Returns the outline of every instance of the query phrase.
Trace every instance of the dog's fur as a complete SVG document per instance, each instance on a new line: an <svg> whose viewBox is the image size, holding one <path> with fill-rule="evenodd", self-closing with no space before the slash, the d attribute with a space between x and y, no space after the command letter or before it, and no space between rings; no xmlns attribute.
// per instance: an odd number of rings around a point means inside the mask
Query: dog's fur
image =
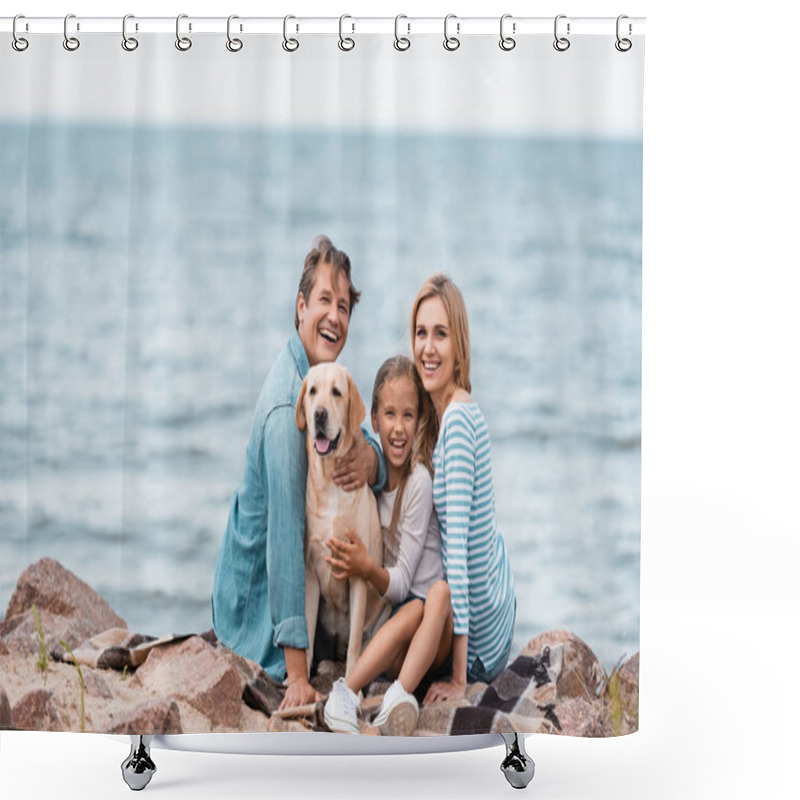
<svg viewBox="0 0 800 800"><path fill-rule="evenodd" d="M330 537L343 538L348 530L355 531L363 541L372 559L382 565L382 536L376 501L368 485L349 493L336 486L333 479L336 458L347 454L354 446L366 413L365 405L351 376L345 368L334 363L324 363L309 369L296 403L296 422L301 431L307 430L306 443L308 458L305 541L306 619L309 636L308 665L310 675L317 619L335 642L347 642L346 673L350 673L362 650L363 634L371 635L388 607L371 584L360 578L340 580L333 577L331 565L324 560L330 553L324 542Z"/></svg>

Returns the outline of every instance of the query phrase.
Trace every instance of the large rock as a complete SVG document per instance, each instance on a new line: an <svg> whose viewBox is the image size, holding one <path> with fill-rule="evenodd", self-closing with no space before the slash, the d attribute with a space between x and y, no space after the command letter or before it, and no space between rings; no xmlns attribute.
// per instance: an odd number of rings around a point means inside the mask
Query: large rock
<svg viewBox="0 0 800 800"><path fill-rule="evenodd" d="M37 689L27 693L15 704L12 710L12 719L16 728L22 730L51 731L58 731L62 729L57 711L51 693L44 689Z"/></svg>
<svg viewBox="0 0 800 800"><path fill-rule="evenodd" d="M522 655L534 656L540 654L547 645L552 649L559 644L563 644L563 663L557 682L557 693L559 698L582 697L589 700L595 698L601 682L602 668L597 658L590 648L578 637L568 631L554 630L539 635L532 639L522 651Z"/></svg>
<svg viewBox="0 0 800 800"><path fill-rule="evenodd" d="M113 716L104 732L110 733L134 735L167 734L183 734L183 730L179 707L174 699L152 699L144 702L127 711Z"/></svg>
<svg viewBox="0 0 800 800"><path fill-rule="evenodd" d="M611 727L613 735L624 735L638 731L639 681L639 652L620 665L618 669L613 671L603 688L600 696L606 705L606 711Z"/></svg>
<svg viewBox="0 0 800 800"><path fill-rule="evenodd" d="M274 681L268 675L258 663L240 655L218 643L215 639L210 641L205 634L200 637L214 646L216 650L226 653L231 658L234 665L245 683L242 699L249 708L259 711L269 717L279 708L284 696L284 690Z"/></svg>
<svg viewBox="0 0 800 800"><path fill-rule="evenodd" d="M12 727L12 714L10 704L4 688L0 685L0 729Z"/></svg>
<svg viewBox="0 0 800 800"><path fill-rule="evenodd" d="M50 649L63 640L73 649L87 639L110 628L126 628L126 624L97 592L54 559L43 558L22 572L10 600L5 618L0 624L0 637L11 652L34 654L39 650L37 627L31 608L36 605L40 615L43 633Z"/></svg>
<svg viewBox="0 0 800 800"><path fill-rule="evenodd" d="M160 647L151 652L146 662L137 671L131 682L131 686L141 686L157 697L182 699L208 718L213 728L235 728L239 725L245 683L231 656L223 651L219 651L196 635L178 644Z"/></svg>
<svg viewBox="0 0 800 800"><path fill-rule="evenodd" d="M561 727L560 731L554 728L552 732L567 736L590 737L599 738L613 735L602 705L597 702L591 702L581 697L572 697L556 703L555 712Z"/></svg>

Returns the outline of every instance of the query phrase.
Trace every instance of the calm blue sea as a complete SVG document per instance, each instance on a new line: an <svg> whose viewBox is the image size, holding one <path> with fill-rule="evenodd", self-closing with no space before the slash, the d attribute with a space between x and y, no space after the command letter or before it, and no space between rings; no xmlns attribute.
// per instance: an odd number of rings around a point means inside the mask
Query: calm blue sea
<svg viewBox="0 0 800 800"><path fill-rule="evenodd" d="M352 258L354 283L362 292L342 358L367 398L381 360L409 348L408 317L416 289L432 271L446 270L462 288L470 313L473 394L484 410L492 438L497 516L511 555L519 603L514 652L539 631L564 626L584 638L608 666L639 648L641 293L641 142L493 138L469 136L11 123L0 123L0 480L0 614L22 569L44 555L56 558L101 592L132 629L153 633L208 630L214 566L232 492L241 475L252 412L263 380L291 330L296 290L304 256L316 234L325 232Z"/></svg>

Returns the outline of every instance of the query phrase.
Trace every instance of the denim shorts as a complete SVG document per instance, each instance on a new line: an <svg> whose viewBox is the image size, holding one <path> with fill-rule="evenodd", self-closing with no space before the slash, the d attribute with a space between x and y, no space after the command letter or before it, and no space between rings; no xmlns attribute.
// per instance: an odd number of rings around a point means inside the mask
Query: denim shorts
<svg viewBox="0 0 800 800"><path fill-rule="evenodd" d="M394 617L398 613L401 608L407 604L416 600L420 600L424 606L426 598L419 597L415 595L411 594L408 596L394 607L391 613L390 618Z"/></svg>

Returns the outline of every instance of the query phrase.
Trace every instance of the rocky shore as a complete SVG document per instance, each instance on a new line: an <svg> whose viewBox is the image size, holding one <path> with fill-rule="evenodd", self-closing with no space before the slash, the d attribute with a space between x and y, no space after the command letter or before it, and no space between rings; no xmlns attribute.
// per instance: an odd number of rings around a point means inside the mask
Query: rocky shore
<svg viewBox="0 0 800 800"><path fill-rule="evenodd" d="M46 557L22 572L0 627L0 727L24 730L79 731L126 734L230 732L325 731L321 703L287 713L277 712L284 692L256 663L222 646L212 632L155 638L129 631L126 624L99 594L58 562ZM422 706L416 736L497 732L543 732L575 736L600 737L628 734L638 729L639 654L635 654L607 675L587 644L567 631L550 631L533 638L492 684L471 684L463 701ZM389 685L376 681L367 689L360 711L361 733L380 735L371 722ZM325 696L344 670L341 664L322 661L311 683Z"/></svg>

